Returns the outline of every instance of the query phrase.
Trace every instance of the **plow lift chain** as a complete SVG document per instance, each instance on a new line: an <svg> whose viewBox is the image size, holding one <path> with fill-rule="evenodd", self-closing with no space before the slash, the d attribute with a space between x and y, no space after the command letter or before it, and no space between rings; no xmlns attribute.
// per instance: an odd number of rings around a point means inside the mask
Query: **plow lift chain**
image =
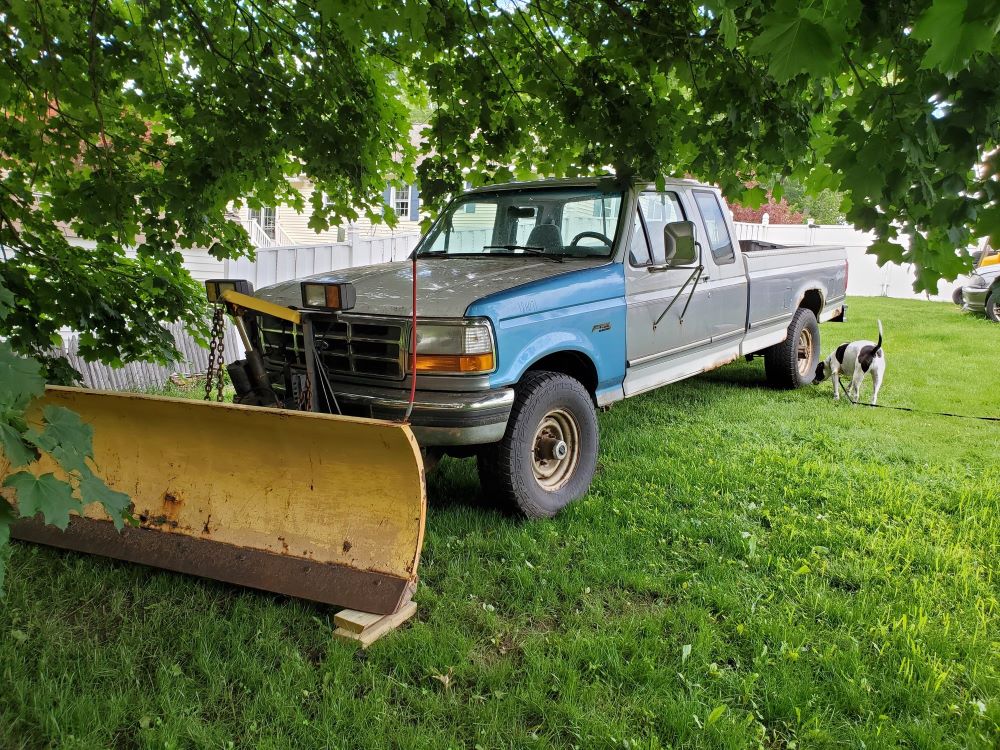
<svg viewBox="0 0 1000 750"><path fill-rule="evenodd" d="M205 385L204 401L212 401L213 380L216 392L214 400L221 403L224 399L223 393L224 383L224 355L225 345L224 341L225 327L223 304L214 304L214 308Z"/></svg>
<svg viewBox="0 0 1000 750"><path fill-rule="evenodd" d="M291 381L297 409L301 411L310 411L312 407L311 384L310 379L307 373L297 373L291 376Z"/></svg>

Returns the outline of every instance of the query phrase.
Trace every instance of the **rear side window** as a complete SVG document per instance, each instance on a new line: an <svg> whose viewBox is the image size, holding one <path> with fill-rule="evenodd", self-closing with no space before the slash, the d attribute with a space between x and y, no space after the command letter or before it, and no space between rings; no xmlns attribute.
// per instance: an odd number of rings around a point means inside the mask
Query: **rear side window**
<svg viewBox="0 0 1000 750"><path fill-rule="evenodd" d="M694 198L706 228L710 248L714 259L717 264L727 264L735 261L735 255L731 237L730 237L722 209L717 197L714 193L707 191L693 191Z"/></svg>

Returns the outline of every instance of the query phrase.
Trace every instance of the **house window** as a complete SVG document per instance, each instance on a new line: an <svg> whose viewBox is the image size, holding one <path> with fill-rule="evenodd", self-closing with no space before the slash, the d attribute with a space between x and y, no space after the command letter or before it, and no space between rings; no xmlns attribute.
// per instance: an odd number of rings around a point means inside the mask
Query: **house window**
<svg viewBox="0 0 1000 750"><path fill-rule="evenodd" d="M276 212L274 206L263 206L259 209L249 209L249 218L251 222L256 222L268 237L274 239L276 235Z"/></svg>
<svg viewBox="0 0 1000 750"><path fill-rule="evenodd" d="M396 213L397 217L408 220L410 212L410 186L405 184L400 188L392 187L391 203Z"/></svg>

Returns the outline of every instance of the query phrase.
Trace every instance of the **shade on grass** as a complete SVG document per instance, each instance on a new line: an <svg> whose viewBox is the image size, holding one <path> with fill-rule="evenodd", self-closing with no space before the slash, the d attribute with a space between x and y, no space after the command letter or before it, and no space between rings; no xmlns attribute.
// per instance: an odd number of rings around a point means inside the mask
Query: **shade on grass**
<svg viewBox="0 0 1000 750"><path fill-rule="evenodd" d="M322 607L98 558L17 544L0 618L0 746L119 747L757 747L995 747L1000 740L1000 616L997 579L1000 539L1000 425L834 404L830 384L789 393L767 390L760 361L738 364L621 404L603 415L599 472L589 495L552 521L523 523L481 506L472 461L446 461L429 486L431 504L416 623L361 654L330 638L328 611ZM847 325L823 325L824 354L843 340L875 336L875 317L884 320L888 367L880 401L923 409L1000 414L997 386L1000 327L937 303L855 298Z"/></svg>

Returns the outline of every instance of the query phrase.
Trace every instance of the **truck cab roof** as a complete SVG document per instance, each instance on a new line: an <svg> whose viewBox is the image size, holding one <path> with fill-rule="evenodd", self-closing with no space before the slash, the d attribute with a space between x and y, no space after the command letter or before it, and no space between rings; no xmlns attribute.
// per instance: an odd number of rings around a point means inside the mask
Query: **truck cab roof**
<svg viewBox="0 0 1000 750"><path fill-rule="evenodd" d="M542 188L590 187L610 183L622 183L622 178L609 174L586 177L556 178L549 178L536 180L518 181L480 186L463 191L463 194L472 193L490 193L500 191ZM665 178L664 183L668 186L700 187L711 189L717 189L713 186L692 179L684 178ZM655 180L639 178L631 178L625 182L625 186L629 187L646 184L653 185Z"/></svg>

